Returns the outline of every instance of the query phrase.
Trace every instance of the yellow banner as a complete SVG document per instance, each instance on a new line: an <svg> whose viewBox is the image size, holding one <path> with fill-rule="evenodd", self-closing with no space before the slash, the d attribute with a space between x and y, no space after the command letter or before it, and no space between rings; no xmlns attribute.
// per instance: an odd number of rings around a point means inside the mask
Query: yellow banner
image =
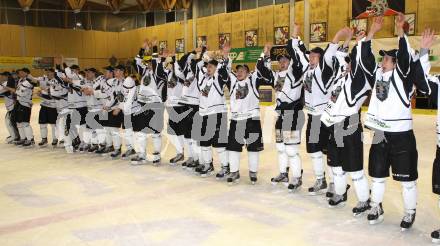
<svg viewBox="0 0 440 246"><path fill-rule="evenodd" d="M0 55L0 69L17 69L25 67L30 68L31 68L33 63L33 57L1 57Z"/></svg>

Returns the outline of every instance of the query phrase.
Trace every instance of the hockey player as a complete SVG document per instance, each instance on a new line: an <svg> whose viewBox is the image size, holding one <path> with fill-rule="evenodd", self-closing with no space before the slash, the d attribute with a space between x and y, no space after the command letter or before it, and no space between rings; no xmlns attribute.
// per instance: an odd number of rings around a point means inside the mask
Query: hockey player
<svg viewBox="0 0 440 246"><path fill-rule="evenodd" d="M417 194L416 181L418 177L417 167L418 157L415 138L412 128L411 99L414 85L420 90L429 90L429 86L423 86L425 78L423 70L420 65L421 59L416 60L412 57L411 50L408 40L403 30L405 19L404 15L400 13L396 18L396 28L398 35L399 46L397 50L382 51L378 52L383 58L381 67L377 67L371 46L371 40L376 32L381 29L383 22L383 17L375 18L365 41L361 43L361 65L373 89L370 103L368 109L365 125L375 131L374 137L369 156L369 173L372 178L371 193L371 209L368 215L368 221L372 224L380 223L383 219L384 211L382 205L385 187L385 181L389 174L390 167L392 167L393 179L401 183L403 199L405 209L404 216L400 225L402 230L410 229L414 222L416 213Z"/></svg>
<svg viewBox="0 0 440 246"><path fill-rule="evenodd" d="M135 139L138 148L137 155L131 159L131 163L134 165L146 164L146 154L147 136L151 136L153 143L153 164L156 165L160 164L161 158L160 154L162 142L161 135L163 128L164 106L163 102L166 100L166 75L163 69L162 59L158 57L157 51L157 47L155 43L151 44L146 40L143 45L138 54L135 58L136 70L141 78L141 82L136 97L140 106L139 110L133 111L132 116L133 129L135 133ZM150 58L146 61L144 61L144 57L150 50L152 46L153 58Z"/></svg>
<svg viewBox="0 0 440 246"><path fill-rule="evenodd" d="M80 73L80 69L78 65L73 65L69 67L65 64L63 64L64 70L62 69L60 64L57 64L57 76L63 80L68 87L68 94L67 98L68 106L68 113L66 118L65 141L64 145L67 153L72 153L80 147L84 146L83 139L83 134L85 127L85 120L87 113L87 102L85 94L83 94L81 90L84 85L85 87L85 81L84 77Z"/></svg>
<svg viewBox="0 0 440 246"><path fill-rule="evenodd" d="M348 51L348 46L354 32L348 28L343 31L347 38L344 44L335 54L335 73L330 91L331 97L321 117L321 121L329 128L330 138L328 144L327 163L333 169L335 192L329 200L329 207L344 206L347 200L347 189L346 172L350 175L352 179L358 200L357 204L352 211L354 216L358 216L369 210L369 190L368 181L363 170L363 145L362 136L363 132L362 125L360 121L360 110L362 105L369 95L371 90L370 84L367 81L359 63L360 55L360 45L355 46L349 56ZM356 38L358 42L365 35L362 35Z"/></svg>
<svg viewBox="0 0 440 246"><path fill-rule="evenodd" d="M114 77L114 69L111 65L104 68L104 80L101 85L94 89L93 95L100 100L102 104L102 108L104 117L103 117L98 121L104 128L104 143L102 140L102 136L100 141L99 148L95 152L96 154L105 155L109 153L114 151L113 143L112 138L112 132L111 127L109 123L109 118L110 120L109 114L111 114L110 110L114 102L114 91L117 83Z"/></svg>
<svg viewBox="0 0 440 246"><path fill-rule="evenodd" d="M290 39L286 48L287 53L280 54L277 58L279 67L279 71L271 71L270 60L269 54L266 50L264 55L267 69L263 66L258 67L259 72L268 80L271 81L276 93L276 111L278 116L275 126L277 152L278 152L279 175L271 179L272 184L284 183L292 191L298 189L302 184L302 174L301 159L299 155L300 134L304 123L304 115L302 109L302 85L301 78L307 67L302 65L307 62L304 56L299 55L300 51L299 46L304 44L297 44L293 45L293 42L299 42L298 39ZM291 167L292 177L289 185L288 170L288 165Z"/></svg>
<svg viewBox="0 0 440 246"><path fill-rule="evenodd" d="M127 119L127 124L131 124L131 116L128 111L126 116L119 106L121 102L117 99L121 97L120 96L124 81L125 81L125 72L126 68L122 65L116 65L114 72L115 83L113 91L113 95L111 95L111 99L112 103L110 107L107 107L107 110L110 110L108 117L108 125L111 132L114 150L110 155L111 158L116 158L120 157L122 153L121 148L121 141L120 128L124 129L123 130L123 135L125 142L126 149L131 152L133 141L133 133L131 125L125 126L125 119Z"/></svg>
<svg viewBox="0 0 440 246"><path fill-rule="evenodd" d="M200 121L193 124L193 129L199 132L199 138L201 149L201 156L200 165L194 170L203 177L211 174L214 170L212 151L211 147L215 148L219 157L221 165L221 170L216 174L216 178L221 179L225 177L229 172L228 156L226 148L227 144L227 112L226 101L223 90L228 78L228 72L227 68L230 62L228 55L230 48L227 44L222 49L223 60L219 62L211 57L207 64L206 74L199 73L198 83L198 87L200 91L200 99L199 114L201 117ZM198 69L202 69L203 63L198 63Z"/></svg>
<svg viewBox="0 0 440 246"><path fill-rule="evenodd" d="M51 128L52 146L56 146L58 142L57 135L56 127L56 123L58 115L56 104L56 99L51 96L50 85L57 82L55 76L55 69L47 69L45 76L37 78L36 79L39 83L41 100L40 107L38 122L40 126L40 134L42 139L38 146L43 147L48 144L48 124Z"/></svg>
<svg viewBox="0 0 440 246"><path fill-rule="evenodd" d="M15 141L19 141L20 137L18 131L13 115L13 111L15 102L15 96L14 94L16 86L16 82L15 81L9 72L0 73L0 96L4 97L4 101L5 105L7 111L5 117L5 122L9 135L6 140L7 144L11 144Z"/></svg>
<svg viewBox="0 0 440 246"><path fill-rule="evenodd" d="M106 97L105 93L102 97L101 91L101 87L105 80L103 76L94 68L85 69L86 75L86 85L82 87L82 91L87 97L87 103L88 113L86 117L86 128L84 134L84 145L80 152L88 152L90 153L96 151L98 148L99 144L105 145L105 133L104 129L100 120L105 118L103 108L103 99L107 98Z"/></svg>
<svg viewBox="0 0 440 246"><path fill-rule="evenodd" d="M197 86L197 71L204 72L197 70L197 63L203 59L196 59L197 54L198 52L201 58L206 51L206 47L202 48L199 48L194 51L184 55L176 64L175 71L176 74L183 82L182 94L180 98L179 104L183 106L183 110L186 114L182 121L182 127L184 138L184 145L188 153L188 159L181 164L183 168L193 169L199 165L200 147L193 133L193 122L198 120L199 103L200 93Z"/></svg>
<svg viewBox="0 0 440 246"><path fill-rule="evenodd" d="M15 107L15 115L18 129L21 141L17 142L17 145L21 145L25 147L29 147L34 145L34 138L32 128L30 124L31 111L33 103L32 102L32 98L33 90L36 84L30 78L30 70L26 68L22 68L21 70L18 70L18 74L19 78L17 85L16 93L17 97L17 101Z"/></svg>
<svg viewBox="0 0 440 246"><path fill-rule="evenodd" d="M248 65L236 65L236 74L231 72L227 83L230 93L230 98L231 118L228 137L228 144L227 148L228 152L230 168L230 173L226 179L229 184L239 181L240 177L239 169L240 161L240 155L243 145L246 145L248 153L249 177L252 184L257 183L257 175L260 157L259 153L264 149L263 145L259 103L259 87L262 85L272 85L272 81L265 79L262 75L258 73L258 69L264 67L264 57L258 59L255 72L251 73ZM264 56L267 57L270 55L270 45L266 45L264 49Z"/></svg>
<svg viewBox="0 0 440 246"><path fill-rule="evenodd" d="M172 54L167 54L167 52L164 52L165 60L162 64L163 64L167 79L167 94L166 107L168 114L169 118L167 130L168 136L174 146L176 150L176 156L170 159L170 164L173 165L177 164L177 162L184 160L184 132L183 128L188 127L182 124L187 123L183 120L188 113L183 105L179 103L182 95L183 83L183 79L179 78L176 74L176 70L180 69L176 61L176 57ZM183 59L187 59L184 56ZM182 63L183 61L179 62Z"/></svg>
<svg viewBox="0 0 440 246"><path fill-rule="evenodd" d="M328 187L325 176L325 167L322 153L326 153L329 134L326 127L320 120L322 112L325 108L330 97L330 94L328 90L331 85L331 78L333 74L333 55L338 48L338 44L332 42L327 46L326 50L316 47L307 52L309 61L307 70L303 76L304 95L305 101L305 107L308 117L306 132L306 149L312 160L316 181L314 185L308 189L310 195L315 195L323 193L327 189L327 197L332 196L334 189L332 179L331 168L329 172L330 184ZM294 48L300 48L304 56L305 47L297 45L301 43L298 38L299 26L295 25L292 42ZM339 40L337 34L334 39Z"/></svg>

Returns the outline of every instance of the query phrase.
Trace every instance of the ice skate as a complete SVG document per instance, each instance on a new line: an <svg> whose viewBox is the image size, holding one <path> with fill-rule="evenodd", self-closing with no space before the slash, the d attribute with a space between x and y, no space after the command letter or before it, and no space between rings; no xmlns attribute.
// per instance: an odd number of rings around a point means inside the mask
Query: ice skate
<svg viewBox="0 0 440 246"><path fill-rule="evenodd" d="M249 171L249 175L250 181L252 185L255 185L258 179L257 178L257 172L255 172Z"/></svg>
<svg viewBox="0 0 440 246"><path fill-rule="evenodd" d="M58 144L58 140L57 139L53 139L52 144L51 142L51 146L55 148Z"/></svg>
<svg viewBox="0 0 440 246"><path fill-rule="evenodd" d="M316 180L314 185L308 189L309 195L313 195L311 196L323 194L327 188L327 183L325 177L324 177Z"/></svg>
<svg viewBox="0 0 440 246"><path fill-rule="evenodd" d="M121 156L122 159L127 159L136 154L135 150L132 148L130 148L126 150Z"/></svg>
<svg viewBox="0 0 440 246"><path fill-rule="evenodd" d="M156 152L154 152L153 155L153 160L152 162L154 166L159 166L161 164L161 160L160 153Z"/></svg>
<svg viewBox="0 0 440 246"><path fill-rule="evenodd" d="M138 155L134 156L136 157L131 158L130 163L131 161L131 165L141 165L146 164L146 160L145 157Z"/></svg>
<svg viewBox="0 0 440 246"><path fill-rule="evenodd" d="M298 177L298 178L293 177L291 181L288 186L288 191L291 193L293 193L297 191L301 188L302 184L302 177Z"/></svg>
<svg viewBox="0 0 440 246"><path fill-rule="evenodd" d="M203 167L203 169L199 172L201 177L207 177L212 175L214 171L214 167L212 163L209 164Z"/></svg>
<svg viewBox="0 0 440 246"><path fill-rule="evenodd" d="M121 155L121 149L117 149L111 153L110 156L111 158L116 159L120 157Z"/></svg>
<svg viewBox="0 0 440 246"><path fill-rule="evenodd" d="M48 143L47 138L43 138L41 142L39 143L38 144L39 147L46 147Z"/></svg>
<svg viewBox="0 0 440 246"><path fill-rule="evenodd" d="M437 244L440 243L440 228L439 230L433 231L431 234L431 236L432 242Z"/></svg>
<svg viewBox="0 0 440 246"><path fill-rule="evenodd" d="M332 198L335 193L334 183L332 182L328 184L327 193L326 191L326 196L328 199Z"/></svg>
<svg viewBox="0 0 440 246"><path fill-rule="evenodd" d="M237 172L233 172L229 173L228 177L227 178L227 182L230 186L231 185L235 183L238 183L240 179L240 175L238 170Z"/></svg>
<svg viewBox="0 0 440 246"><path fill-rule="evenodd" d="M184 155L182 153L178 153L176 156L170 159L170 165L175 165L177 162L185 160L184 159Z"/></svg>
<svg viewBox="0 0 440 246"><path fill-rule="evenodd" d="M363 202L359 201L356 206L352 209L353 215L354 217L358 217L365 213L367 211L371 208L370 204L370 200L365 201L367 202Z"/></svg>
<svg viewBox="0 0 440 246"><path fill-rule="evenodd" d="M414 213L411 213L405 212L405 214L402 220L400 225L402 233L404 231L405 231L409 230L412 226L415 220L416 215L416 211L414 209Z"/></svg>
<svg viewBox="0 0 440 246"><path fill-rule="evenodd" d="M216 179L219 180L220 180L228 176L230 172L230 168L229 165L227 166L222 166L220 171L216 174Z"/></svg>
<svg viewBox="0 0 440 246"><path fill-rule="evenodd" d="M187 166L194 162L193 158L189 157L191 158L189 158L182 163L182 168L185 169L187 168Z"/></svg>
<svg viewBox="0 0 440 246"><path fill-rule="evenodd" d="M374 206L373 206L368 214L367 218L369 222L370 225L378 224L384 221L384 212L382 207L382 203L378 204L380 205Z"/></svg>
<svg viewBox="0 0 440 246"><path fill-rule="evenodd" d="M286 173L280 173L278 176L271 178L271 181L273 185L281 184L285 184L283 185L287 186L289 181L288 174Z"/></svg>

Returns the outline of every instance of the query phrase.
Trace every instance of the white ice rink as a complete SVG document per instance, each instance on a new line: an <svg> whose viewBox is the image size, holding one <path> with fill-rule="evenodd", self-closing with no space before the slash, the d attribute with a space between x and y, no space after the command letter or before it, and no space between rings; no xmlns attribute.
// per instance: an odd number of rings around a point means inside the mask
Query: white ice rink
<svg viewBox="0 0 440 246"><path fill-rule="evenodd" d="M147 165L134 167L122 160L116 161L93 154L66 154L63 149L42 148L25 149L0 143L0 245L19 245L23 246L44 245L122 245L126 246L147 245L324 245L328 246L355 245L393 246L398 245L431 245L430 232L440 227L440 211L437 198L431 191L431 175L436 143L435 115L414 115L414 122L419 154L418 206L416 220L412 230L402 233L399 226L403 211L400 185L391 179L387 180L384 205L385 220L381 225L369 226L365 217L354 218L350 212L356 201L353 187L349 192L349 201L346 207L338 209L329 209L323 196L308 196L305 189L313 183L311 162L305 151L305 145L300 146L304 170L304 185L299 193L289 194L284 186L272 186L269 179L278 173L277 158L273 135L273 126L268 117L264 117L265 149L262 153L258 184L252 187L248 180L246 151L241 156L241 182L237 185L229 186L213 177L205 178L198 177L178 166L172 167L167 163L174 153L174 148L168 146L165 133L163 144L167 148L162 157L164 163L158 167ZM33 105L32 121L36 142L40 140L37 122L39 105ZM2 117L0 131L0 140L5 139L7 135ZM365 145L365 168L367 164L369 145ZM5 114L4 105L0 105L0 116ZM215 155L215 164L218 171L218 161ZM272 137L271 143L266 142Z"/></svg>

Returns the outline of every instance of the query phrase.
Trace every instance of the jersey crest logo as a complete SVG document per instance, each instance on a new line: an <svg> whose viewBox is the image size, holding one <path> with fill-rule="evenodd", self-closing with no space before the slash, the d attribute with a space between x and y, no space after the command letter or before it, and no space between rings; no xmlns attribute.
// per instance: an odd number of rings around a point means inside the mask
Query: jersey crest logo
<svg viewBox="0 0 440 246"><path fill-rule="evenodd" d="M388 98L389 89L390 85L390 81L384 81L383 79L381 80L376 81L376 97L382 102Z"/></svg>
<svg viewBox="0 0 440 246"><path fill-rule="evenodd" d="M148 74L148 75L143 78L143 84L144 86L148 86L151 82L151 75Z"/></svg>
<svg viewBox="0 0 440 246"><path fill-rule="evenodd" d="M332 91L331 96L331 100L334 104L335 103L342 89L341 86L337 86L337 88L336 89Z"/></svg>
<svg viewBox="0 0 440 246"><path fill-rule="evenodd" d="M240 86L240 84L237 84L236 95L235 93L236 99L244 99L249 93L249 87L247 83L246 82L245 86Z"/></svg>
<svg viewBox="0 0 440 246"><path fill-rule="evenodd" d="M184 81L184 86L189 87L194 79L194 77L191 77L187 79Z"/></svg>
<svg viewBox="0 0 440 246"><path fill-rule="evenodd" d="M282 89L284 86L285 81L285 77L281 77L279 76L276 82L274 89L279 92L283 90Z"/></svg>
<svg viewBox="0 0 440 246"><path fill-rule="evenodd" d="M169 88L174 88L177 84L177 82L175 78L174 77L170 77L172 78L168 81L167 86Z"/></svg>
<svg viewBox="0 0 440 246"><path fill-rule="evenodd" d="M313 76L311 72L310 74L306 75L304 79L304 89L310 93L312 93L312 86Z"/></svg>
<svg viewBox="0 0 440 246"><path fill-rule="evenodd" d="M202 92L202 96L207 97L211 89L212 85L207 86L209 85L205 86L201 91Z"/></svg>

